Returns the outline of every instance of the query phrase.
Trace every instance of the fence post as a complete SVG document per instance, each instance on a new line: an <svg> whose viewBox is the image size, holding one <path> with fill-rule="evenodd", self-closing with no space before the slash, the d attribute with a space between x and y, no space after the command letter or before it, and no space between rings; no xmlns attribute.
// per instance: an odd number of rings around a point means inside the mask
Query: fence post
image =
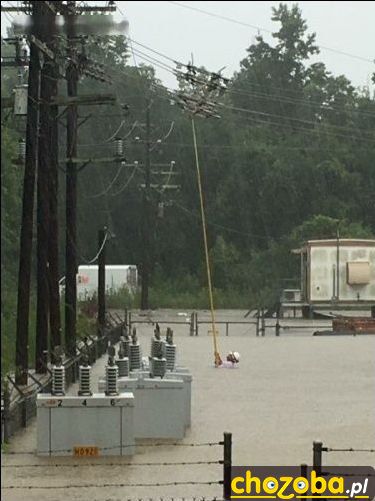
<svg viewBox="0 0 375 501"><path fill-rule="evenodd" d="M265 327L266 329L265 322L265 315L264 310L262 307L261 314L261 327L262 337L266 336L265 335Z"/></svg>
<svg viewBox="0 0 375 501"><path fill-rule="evenodd" d="M192 312L190 318L190 336L193 336L194 334L194 322L195 316L194 312Z"/></svg>
<svg viewBox="0 0 375 501"><path fill-rule="evenodd" d="M5 386L3 396L3 403L4 407L2 415L3 425L3 439L5 444L9 442L10 434L9 425L9 421L10 415L9 417L10 409L10 395L9 386L6 382L4 386Z"/></svg>
<svg viewBox="0 0 375 501"><path fill-rule="evenodd" d="M27 426L27 399L25 398L20 402L21 412L21 426L24 428L28 427Z"/></svg>
<svg viewBox="0 0 375 501"><path fill-rule="evenodd" d="M258 308L256 315L256 336L259 337L260 317L260 311Z"/></svg>
<svg viewBox="0 0 375 501"><path fill-rule="evenodd" d="M322 442L318 441L314 441L313 444L313 470L317 473L315 474L320 475L322 470L321 468L322 466L322 454L323 446Z"/></svg>
<svg viewBox="0 0 375 501"><path fill-rule="evenodd" d="M232 433L224 432L223 451L223 496L224 500L231 500L231 479L232 457Z"/></svg>
<svg viewBox="0 0 375 501"><path fill-rule="evenodd" d="M230 335L229 334L229 322L226 322L226 336Z"/></svg>
<svg viewBox="0 0 375 501"><path fill-rule="evenodd" d="M307 480L308 468L308 467L306 463L302 463L300 466L301 477L306 478Z"/></svg>
<svg viewBox="0 0 375 501"><path fill-rule="evenodd" d="M279 317L279 310L278 308L277 313L275 329L275 334L276 336L280 336L280 330L281 326L280 328Z"/></svg>
<svg viewBox="0 0 375 501"><path fill-rule="evenodd" d="M195 312L195 335L198 336L199 332L199 325L198 318L198 314L199 313Z"/></svg>

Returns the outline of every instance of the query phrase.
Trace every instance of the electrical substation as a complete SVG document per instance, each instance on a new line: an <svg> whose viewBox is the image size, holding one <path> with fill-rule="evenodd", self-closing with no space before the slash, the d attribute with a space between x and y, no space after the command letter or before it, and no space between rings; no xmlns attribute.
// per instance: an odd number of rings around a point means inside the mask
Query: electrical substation
<svg viewBox="0 0 375 501"><path fill-rule="evenodd" d="M38 394L37 403L37 454L43 456L128 456L136 453L136 439L182 439L191 424L191 391L192 377L187 368L178 366L177 361L177 348L173 340L173 331L167 327L165 340L157 323L151 341L150 357L142 357L142 350L134 327L131 336L125 326L116 351L116 346L108 346L108 359L103 377L99 378L97 392L92 388L91 369L86 356L79 368L79 387L77 395L65 395L65 369L62 363L62 351L57 351L52 369L52 392Z"/></svg>

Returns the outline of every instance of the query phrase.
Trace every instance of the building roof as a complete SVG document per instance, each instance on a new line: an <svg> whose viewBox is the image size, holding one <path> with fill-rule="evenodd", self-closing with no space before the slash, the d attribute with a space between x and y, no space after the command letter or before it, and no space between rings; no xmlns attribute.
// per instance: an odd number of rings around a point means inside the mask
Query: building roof
<svg viewBox="0 0 375 501"><path fill-rule="evenodd" d="M310 240L306 241L302 247L297 249L293 249L290 251L294 254L300 254L305 251L309 247L330 246L335 247L339 244L340 247L346 246L375 247L375 239L358 239L360 238L352 239L345 239L339 238L341 239L330 239L314 240Z"/></svg>
<svg viewBox="0 0 375 501"><path fill-rule="evenodd" d="M350 245L371 246L375 246L375 239L358 239L360 238L352 239L341 239L343 238L338 239L334 238L334 239L311 240L309 240L304 244L307 246L336 246L339 241L339 245L346 246Z"/></svg>

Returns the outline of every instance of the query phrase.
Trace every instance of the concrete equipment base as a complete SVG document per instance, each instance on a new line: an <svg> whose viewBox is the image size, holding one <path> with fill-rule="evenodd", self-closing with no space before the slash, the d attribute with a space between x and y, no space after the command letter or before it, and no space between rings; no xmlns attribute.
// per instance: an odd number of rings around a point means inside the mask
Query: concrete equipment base
<svg viewBox="0 0 375 501"><path fill-rule="evenodd" d="M183 439L187 424L186 408L187 410L186 397L187 393L185 384L183 380L179 375L172 379L142 377L142 373L137 372L138 377L118 378L118 387L120 392L133 392L135 400L134 425L135 439L151 438L162 439ZM105 385L105 379L99 379L99 389Z"/></svg>
<svg viewBox="0 0 375 501"><path fill-rule="evenodd" d="M134 430L134 395L128 392L120 395L108 396L101 393L90 396L57 396L49 394L39 394L37 400L37 454L51 456L114 456L133 455L135 451Z"/></svg>

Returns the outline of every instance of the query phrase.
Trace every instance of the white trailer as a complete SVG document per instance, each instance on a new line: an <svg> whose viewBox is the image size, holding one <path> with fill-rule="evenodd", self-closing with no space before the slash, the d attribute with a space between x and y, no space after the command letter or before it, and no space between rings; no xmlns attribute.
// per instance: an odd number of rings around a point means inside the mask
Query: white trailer
<svg viewBox="0 0 375 501"><path fill-rule="evenodd" d="M136 265L105 265L105 283L106 293L111 294L119 291L122 289L126 289L133 294L136 292L138 285L138 271ZM83 301L91 298L97 293L98 287L98 265L82 265L78 267L77 280L77 297L78 301ZM63 292L65 287L65 276L60 281L60 292Z"/></svg>
<svg viewBox="0 0 375 501"><path fill-rule="evenodd" d="M106 293L111 294L125 288L131 293L135 293L138 285L138 277L137 266L133 265L105 265L105 283ZM80 301L91 298L95 294L97 294L98 284L98 265L82 265L78 267L77 282L77 299Z"/></svg>

